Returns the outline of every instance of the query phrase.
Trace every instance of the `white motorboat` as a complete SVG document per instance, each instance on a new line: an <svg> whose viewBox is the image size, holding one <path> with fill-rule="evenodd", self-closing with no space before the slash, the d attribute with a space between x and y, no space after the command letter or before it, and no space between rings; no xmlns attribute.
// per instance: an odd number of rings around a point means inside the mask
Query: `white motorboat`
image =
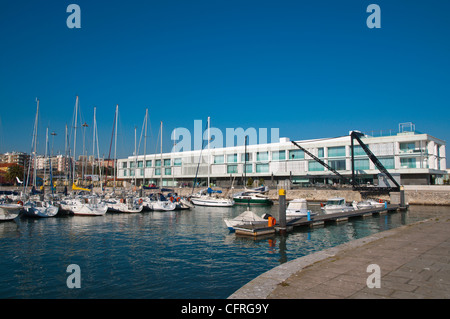
<svg viewBox="0 0 450 319"><path fill-rule="evenodd" d="M38 217L42 218L55 217L59 210L59 207L52 205L49 201L43 200L45 201L37 200L28 200L28 201L24 203L23 207L24 211L24 215L30 217Z"/></svg>
<svg viewBox="0 0 450 319"><path fill-rule="evenodd" d="M86 197L70 198L61 201L60 204L61 209L63 210L72 212L74 215L93 216L101 216L106 214L108 207L105 202L101 201L99 197L93 196Z"/></svg>
<svg viewBox="0 0 450 319"><path fill-rule="evenodd" d="M291 219L304 217L308 215L313 216L317 214L310 212L312 211L308 209L307 205L307 201L304 199L295 199L291 201L290 201L287 208L286 209L286 218Z"/></svg>
<svg viewBox="0 0 450 319"><path fill-rule="evenodd" d="M323 207L322 208L326 214L342 212L346 212L353 211L354 207L346 204L346 200L344 198L338 197L337 198L333 198L329 199L328 200L325 206Z"/></svg>
<svg viewBox="0 0 450 319"><path fill-rule="evenodd" d="M385 206L385 202L381 200L377 200L379 201L372 199L368 199L367 202L371 204L372 207L374 207L378 208L383 207Z"/></svg>
<svg viewBox="0 0 450 319"><path fill-rule="evenodd" d="M381 201L377 201L373 199L369 199L364 201L359 202L353 201L352 205L355 210L360 209L376 208L380 208L385 206L385 202Z"/></svg>
<svg viewBox="0 0 450 319"><path fill-rule="evenodd" d="M15 219L20 213L23 209L22 205L16 204L0 204L0 221L7 221Z"/></svg>
<svg viewBox="0 0 450 319"><path fill-rule="evenodd" d="M262 217L257 215L253 212L249 210L249 208L246 209L248 210L244 212L238 216L232 219L226 218L223 220L230 231L233 231L235 226L248 225L266 225L268 224L268 220Z"/></svg>

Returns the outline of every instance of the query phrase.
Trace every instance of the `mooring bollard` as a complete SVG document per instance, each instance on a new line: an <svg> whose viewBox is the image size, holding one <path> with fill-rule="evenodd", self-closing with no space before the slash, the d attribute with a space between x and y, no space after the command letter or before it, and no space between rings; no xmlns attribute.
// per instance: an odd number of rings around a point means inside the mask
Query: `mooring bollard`
<svg viewBox="0 0 450 319"><path fill-rule="evenodd" d="M284 189L280 189L279 192L279 219L280 233L285 233L286 231L286 192Z"/></svg>

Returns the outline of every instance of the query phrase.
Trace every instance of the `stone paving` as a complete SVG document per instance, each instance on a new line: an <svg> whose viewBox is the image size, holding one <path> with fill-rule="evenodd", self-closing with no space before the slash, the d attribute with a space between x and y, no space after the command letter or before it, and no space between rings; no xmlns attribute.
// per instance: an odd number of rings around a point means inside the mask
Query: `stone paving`
<svg viewBox="0 0 450 319"><path fill-rule="evenodd" d="M346 298L361 299L371 298L408 299L416 298L423 299L450 299L450 216L442 216L383 232L294 260L279 266L263 274L240 289L232 295L230 299L262 298L273 299L312 299L317 298L326 299L335 298L342 299ZM375 283L376 274L372 271L368 272L368 266L373 264L379 265L380 274L379 279L380 287L369 288L367 283L370 275L369 283Z"/></svg>

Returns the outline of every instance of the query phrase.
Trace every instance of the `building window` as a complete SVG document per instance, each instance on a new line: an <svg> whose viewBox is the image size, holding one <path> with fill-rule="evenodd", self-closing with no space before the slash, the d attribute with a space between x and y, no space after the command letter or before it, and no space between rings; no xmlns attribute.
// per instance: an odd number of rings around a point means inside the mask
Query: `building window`
<svg viewBox="0 0 450 319"><path fill-rule="evenodd" d="M252 169L253 165L251 164L246 164L245 167L246 167L246 171L244 172L248 173L252 173Z"/></svg>
<svg viewBox="0 0 450 319"><path fill-rule="evenodd" d="M171 159L164 159L164 166L171 166Z"/></svg>
<svg viewBox="0 0 450 319"><path fill-rule="evenodd" d="M401 158L400 160L401 168L416 168L416 159L414 158Z"/></svg>
<svg viewBox="0 0 450 319"><path fill-rule="evenodd" d="M161 160L155 160L155 167L160 167L161 165Z"/></svg>
<svg viewBox="0 0 450 319"><path fill-rule="evenodd" d="M127 169L123 170L123 176L126 177L127 175L127 170L125 170Z"/></svg>
<svg viewBox="0 0 450 319"><path fill-rule="evenodd" d="M156 168L155 171L155 175L161 175L161 168Z"/></svg>
<svg viewBox="0 0 450 319"><path fill-rule="evenodd" d="M144 176L144 169L140 169L140 176Z"/></svg>
<svg viewBox="0 0 450 319"><path fill-rule="evenodd" d="M146 160L146 167L151 167L152 165L152 160Z"/></svg>
<svg viewBox="0 0 450 319"><path fill-rule="evenodd" d="M214 164L223 164L224 162L224 155L218 155L214 156Z"/></svg>
<svg viewBox="0 0 450 319"><path fill-rule="evenodd" d="M318 148L318 156L319 158L323 158L324 156L324 148Z"/></svg>
<svg viewBox="0 0 450 319"><path fill-rule="evenodd" d="M228 165L227 168L227 173L229 174L238 173L238 166L236 165Z"/></svg>
<svg viewBox="0 0 450 319"><path fill-rule="evenodd" d="M177 158L175 159L174 160L174 166L181 166L182 164L182 160L181 158Z"/></svg>
<svg viewBox="0 0 450 319"><path fill-rule="evenodd" d="M366 170L370 169L369 159L356 159L354 160L355 170Z"/></svg>
<svg viewBox="0 0 450 319"><path fill-rule="evenodd" d="M268 152L258 152L257 155L257 161L268 161Z"/></svg>
<svg viewBox="0 0 450 319"><path fill-rule="evenodd" d="M237 163L237 153L233 154L228 154L227 157L227 163Z"/></svg>
<svg viewBox="0 0 450 319"><path fill-rule="evenodd" d="M141 168L143 167L143 161L138 161L138 166L136 167Z"/></svg>
<svg viewBox="0 0 450 319"><path fill-rule="evenodd" d="M308 164L308 171L324 171L324 166L319 163L315 161L309 161Z"/></svg>
<svg viewBox="0 0 450 319"><path fill-rule="evenodd" d="M328 150L328 157L344 157L346 156L345 151L345 146L341 146L337 147L329 147Z"/></svg>
<svg viewBox="0 0 450 319"><path fill-rule="evenodd" d="M167 175L171 175L171 170L172 172L171 168L165 168L164 174Z"/></svg>
<svg viewBox="0 0 450 319"><path fill-rule="evenodd" d="M256 173L268 173L269 171L269 164L256 164Z"/></svg>
<svg viewBox="0 0 450 319"><path fill-rule="evenodd" d="M304 151L302 150L290 150L289 153L289 159L293 160L304 159Z"/></svg>
<svg viewBox="0 0 450 319"><path fill-rule="evenodd" d="M123 162L122 164L122 168L127 168L127 162Z"/></svg>
<svg viewBox="0 0 450 319"><path fill-rule="evenodd" d="M363 149L360 145L354 145L354 156L356 156L367 155Z"/></svg>
<svg viewBox="0 0 450 319"><path fill-rule="evenodd" d="M252 161L252 154L250 153L246 153L245 155L247 156L244 156L243 152L241 155L241 162L250 161Z"/></svg>
<svg viewBox="0 0 450 319"><path fill-rule="evenodd" d="M134 162L130 162L130 166L128 167L133 168L135 167L135 162L133 161Z"/></svg>
<svg viewBox="0 0 450 319"><path fill-rule="evenodd" d="M395 167L395 162L393 157L388 157L390 158L379 158L380 163L387 169L394 169Z"/></svg>
<svg viewBox="0 0 450 319"><path fill-rule="evenodd" d="M286 152L284 151L274 151L276 152L272 152L272 160L275 161L281 161L286 159Z"/></svg>
<svg viewBox="0 0 450 319"><path fill-rule="evenodd" d="M135 170L133 169L130 170L130 175L131 177L135 176Z"/></svg>
<svg viewBox="0 0 450 319"><path fill-rule="evenodd" d="M332 168L339 171L340 170L346 170L346 161L344 160L329 160L328 165Z"/></svg>
<svg viewBox="0 0 450 319"><path fill-rule="evenodd" d="M415 142L411 142L407 143L400 143L400 152L403 153L410 153L414 152L415 148Z"/></svg>

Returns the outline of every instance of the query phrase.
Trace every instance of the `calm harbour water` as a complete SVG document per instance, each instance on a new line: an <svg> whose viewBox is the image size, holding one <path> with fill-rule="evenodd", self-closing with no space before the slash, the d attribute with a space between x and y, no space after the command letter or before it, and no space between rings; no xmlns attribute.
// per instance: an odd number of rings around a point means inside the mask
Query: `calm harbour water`
<svg viewBox="0 0 450 319"><path fill-rule="evenodd" d="M0 223L0 298L98 298L125 298L136 299L177 298L196 299L226 298L242 286L264 272L287 261L385 230L434 216L439 213L450 212L450 208L442 207L411 206L407 212L390 213L383 216L363 219L352 219L347 223L315 229L300 228L284 237L274 236L258 240L240 237L230 233L223 222L223 218L237 216L247 208L240 206L229 208L217 208L197 207L191 211L168 212L152 212L136 214L109 214L99 217L66 216L47 219L18 218L14 221ZM67 267L72 264L78 264L81 270L81 289L68 289L66 282L68 276ZM259 215L268 211L277 218L279 206L275 205L269 208L251 208ZM310 206L314 210L318 210L318 206Z"/></svg>

